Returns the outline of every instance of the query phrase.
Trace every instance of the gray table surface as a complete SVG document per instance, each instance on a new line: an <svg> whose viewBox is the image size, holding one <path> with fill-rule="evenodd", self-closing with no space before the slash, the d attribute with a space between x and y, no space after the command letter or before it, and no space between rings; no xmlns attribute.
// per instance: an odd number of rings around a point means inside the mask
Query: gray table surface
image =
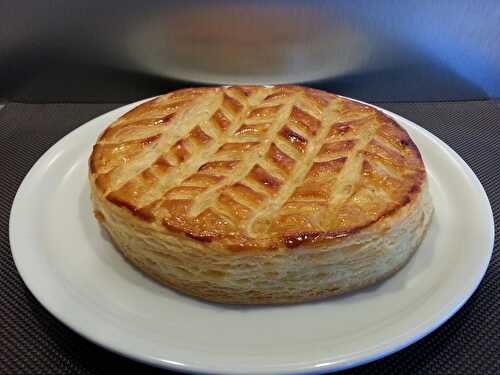
<svg viewBox="0 0 500 375"><path fill-rule="evenodd" d="M128 370L144 373L161 373L159 369L151 368L109 352L85 340L54 318L35 299L20 279L12 260L8 236L8 223L11 205L16 191L23 178L34 163L48 148L64 135L93 117L119 106L119 104L34 104L8 103L0 112L0 362L0 374L99 374L111 369L117 372ZM494 211L496 240L493 257L485 277L477 291L459 312L435 332L406 349L381 360L347 371L354 374L500 374L500 264L498 255L500 212L500 101L485 101L418 103L377 103L381 106L406 117L434 133L458 152L476 173L484 186Z"/></svg>

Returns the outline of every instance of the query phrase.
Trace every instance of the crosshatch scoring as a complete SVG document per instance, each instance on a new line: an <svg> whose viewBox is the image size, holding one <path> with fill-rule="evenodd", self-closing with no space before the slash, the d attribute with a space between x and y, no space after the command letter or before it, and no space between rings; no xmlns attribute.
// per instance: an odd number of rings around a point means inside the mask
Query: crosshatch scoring
<svg viewBox="0 0 500 375"><path fill-rule="evenodd" d="M418 150L406 133L391 119L373 108L323 91L293 86L257 87L237 87L185 89L164 95L137 107L113 123L100 137L90 159L91 176L98 190L110 203L127 209L140 219L204 242L216 239L249 246L269 242L273 237L280 236L282 245L290 248L306 243L321 242L345 236L368 226L404 206L418 193L425 178L425 170Z"/></svg>

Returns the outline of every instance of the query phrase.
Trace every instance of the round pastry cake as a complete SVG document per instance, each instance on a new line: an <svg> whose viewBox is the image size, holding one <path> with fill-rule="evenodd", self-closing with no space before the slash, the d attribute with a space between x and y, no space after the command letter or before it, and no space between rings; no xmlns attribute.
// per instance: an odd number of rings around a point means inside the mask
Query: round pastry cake
<svg viewBox="0 0 500 375"><path fill-rule="evenodd" d="M356 290L384 280L403 267L420 244L430 220L432 208L423 161L417 148L407 133L394 120L372 107L322 91L296 86L236 86L185 89L172 92L139 105L110 125L98 138L89 160L91 193L96 217L107 230L118 248L131 263L157 281L184 293L214 302L237 304L295 303L319 299Z"/></svg>

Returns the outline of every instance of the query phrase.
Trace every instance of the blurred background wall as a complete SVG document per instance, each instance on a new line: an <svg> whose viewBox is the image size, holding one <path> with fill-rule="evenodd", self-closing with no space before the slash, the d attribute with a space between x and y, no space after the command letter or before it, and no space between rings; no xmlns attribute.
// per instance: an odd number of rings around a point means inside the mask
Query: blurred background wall
<svg viewBox="0 0 500 375"><path fill-rule="evenodd" d="M225 0L203 1L162 1L158 0L124 1L0 0L0 100L35 102L76 101L121 102L151 96L179 87L196 84L243 83L304 83L368 101L415 101L479 99L500 97L500 1L448 0L398 1L394 0L280 1Z"/></svg>

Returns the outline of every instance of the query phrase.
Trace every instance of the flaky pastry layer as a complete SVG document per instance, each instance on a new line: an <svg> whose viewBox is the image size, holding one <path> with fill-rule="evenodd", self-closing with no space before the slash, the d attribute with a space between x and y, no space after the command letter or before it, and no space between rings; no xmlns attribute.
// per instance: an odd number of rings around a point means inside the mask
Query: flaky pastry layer
<svg viewBox="0 0 500 375"><path fill-rule="evenodd" d="M290 303L317 299L358 289L384 279L402 267L420 243L431 216L432 206L427 188L425 168L417 148L406 132L393 120L374 108L325 92L297 86L242 86L223 88L200 88L175 91L140 105L110 125L99 137L90 157L90 182L96 215L127 259L158 281L189 294L213 301L228 303Z"/></svg>

